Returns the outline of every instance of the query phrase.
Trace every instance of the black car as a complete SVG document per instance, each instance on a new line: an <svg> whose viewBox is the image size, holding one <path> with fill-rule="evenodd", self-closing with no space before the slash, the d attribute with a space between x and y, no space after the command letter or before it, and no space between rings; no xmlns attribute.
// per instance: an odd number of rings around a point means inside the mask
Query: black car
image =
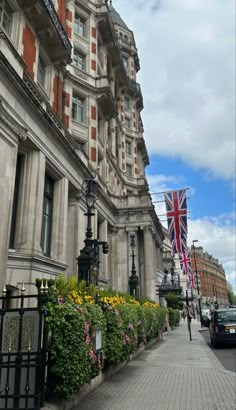
<svg viewBox="0 0 236 410"><path fill-rule="evenodd" d="M220 310L215 310L211 315L211 319L209 328L211 341L214 347L222 343L236 343L236 309L224 309Z"/></svg>

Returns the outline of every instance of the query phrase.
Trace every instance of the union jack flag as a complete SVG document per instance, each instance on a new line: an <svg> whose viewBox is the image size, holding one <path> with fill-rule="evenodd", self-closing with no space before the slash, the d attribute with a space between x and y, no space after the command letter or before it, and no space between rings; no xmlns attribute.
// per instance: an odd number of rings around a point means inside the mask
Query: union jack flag
<svg viewBox="0 0 236 410"><path fill-rule="evenodd" d="M185 252L179 255L180 257L180 263L181 269L183 273L187 273L191 272L191 265L190 250L188 247Z"/></svg>
<svg viewBox="0 0 236 410"><path fill-rule="evenodd" d="M176 254L179 253L179 249L181 249L181 254L186 253L187 249L187 238L184 236L179 236L178 238L174 237L172 238L171 243L172 250L172 254Z"/></svg>
<svg viewBox="0 0 236 410"><path fill-rule="evenodd" d="M188 275L189 285L189 287L193 289L193 288L197 287L195 285L195 274L194 272L190 272Z"/></svg>
<svg viewBox="0 0 236 410"><path fill-rule="evenodd" d="M186 241L187 237L187 210L186 189L164 193L166 207L168 226L168 232L170 240L172 244L172 252L181 254L184 253L187 247Z"/></svg>

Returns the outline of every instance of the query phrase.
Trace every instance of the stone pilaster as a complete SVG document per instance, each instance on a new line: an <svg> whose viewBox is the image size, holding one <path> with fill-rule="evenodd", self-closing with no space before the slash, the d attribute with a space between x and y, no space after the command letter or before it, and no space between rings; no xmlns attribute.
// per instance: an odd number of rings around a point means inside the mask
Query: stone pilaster
<svg viewBox="0 0 236 410"><path fill-rule="evenodd" d="M53 220L52 241L52 245L51 254L52 258L64 262L66 259L66 246L67 226L68 204L68 179L64 177L56 181L54 185L53 208Z"/></svg>
<svg viewBox="0 0 236 410"><path fill-rule="evenodd" d="M26 154L25 157L24 169L21 187L20 186L19 220L17 224L16 239L16 249L22 253L31 254L35 254L42 255L41 242L42 216L43 212L43 197L44 191L45 169L45 156L39 151L33 150Z"/></svg>
<svg viewBox="0 0 236 410"><path fill-rule="evenodd" d="M126 232L125 228L121 228L123 229L119 229L117 236L118 258L117 262L117 266L115 270L117 272L117 276L116 280L117 284L117 289L121 291L127 292L128 288L128 278L129 274L127 270L128 268L128 232Z"/></svg>
<svg viewBox="0 0 236 410"><path fill-rule="evenodd" d="M145 286L145 292L146 296L153 300L155 300L155 276L156 272L154 264L154 257L153 238L152 234L151 229L150 227L145 227L144 230L144 264Z"/></svg>
<svg viewBox="0 0 236 410"><path fill-rule="evenodd" d="M17 151L17 146L4 139L0 139L0 222L1 220L0 227L0 295L3 288L6 278L6 269L8 257L8 252L10 232L11 220L12 206L13 202L14 186L16 165Z"/></svg>

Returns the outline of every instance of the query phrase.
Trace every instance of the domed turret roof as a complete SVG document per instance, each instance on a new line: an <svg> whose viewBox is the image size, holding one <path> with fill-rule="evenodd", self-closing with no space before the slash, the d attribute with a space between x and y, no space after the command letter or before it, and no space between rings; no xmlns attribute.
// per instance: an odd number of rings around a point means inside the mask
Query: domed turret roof
<svg viewBox="0 0 236 410"><path fill-rule="evenodd" d="M113 23L118 25L128 30L129 30L129 29L123 20L120 16L120 15L115 9L112 4L112 2L110 2L109 9Z"/></svg>

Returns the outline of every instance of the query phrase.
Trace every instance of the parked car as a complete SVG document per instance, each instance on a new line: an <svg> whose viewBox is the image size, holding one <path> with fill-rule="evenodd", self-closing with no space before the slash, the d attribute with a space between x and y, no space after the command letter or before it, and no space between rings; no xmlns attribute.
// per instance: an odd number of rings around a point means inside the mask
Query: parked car
<svg viewBox="0 0 236 410"><path fill-rule="evenodd" d="M236 343L236 309L222 309L220 310L216 310L212 312L210 324L209 328L211 341L214 347L215 347L221 343Z"/></svg>

